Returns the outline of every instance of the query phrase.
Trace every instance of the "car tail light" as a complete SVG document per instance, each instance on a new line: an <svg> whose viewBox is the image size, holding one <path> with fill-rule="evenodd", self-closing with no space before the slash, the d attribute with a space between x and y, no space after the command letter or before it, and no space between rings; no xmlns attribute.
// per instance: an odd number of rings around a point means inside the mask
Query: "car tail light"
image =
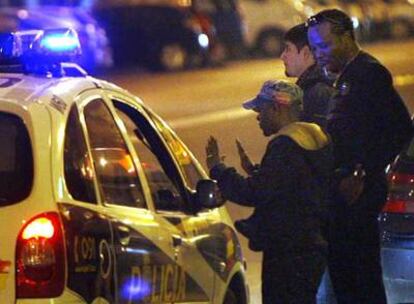
<svg viewBox="0 0 414 304"><path fill-rule="evenodd" d="M65 276L66 272L64 242L61 221L57 213L52 212L38 215L30 220L21 230L18 237L16 247L16 288L17 298L42 298L57 297L62 293L65 285Z"/></svg>
<svg viewBox="0 0 414 304"><path fill-rule="evenodd" d="M393 173L388 176L389 188L389 195L386 203L383 209L383 212L394 213L414 213L414 175L409 174L397 173Z"/></svg>

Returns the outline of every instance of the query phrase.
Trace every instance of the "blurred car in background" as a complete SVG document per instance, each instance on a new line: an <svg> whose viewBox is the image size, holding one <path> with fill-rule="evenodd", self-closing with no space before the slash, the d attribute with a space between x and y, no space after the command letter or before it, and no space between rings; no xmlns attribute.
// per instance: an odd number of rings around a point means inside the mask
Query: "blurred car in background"
<svg viewBox="0 0 414 304"><path fill-rule="evenodd" d="M283 47L283 36L286 31L292 27L298 24L306 21L306 15L300 1L288 0L240 0L247 29L246 31L247 43L249 49L264 56L270 57L279 56Z"/></svg>
<svg viewBox="0 0 414 304"><path fill-rule="evenodd" d="M19 7L0 7L0 32L12 32L21 30L42 29L71 28L77 31L80 41L82 50L82 54L77 62L79 64L89 72L93 72L97 69L105 68L109 68L113 66L112 52L105 30L100 26L90 13L79 8L71 7L45 6L38 6L29 8Z"/></svg>
<svg viewBox="0 0 414 304"><path fill-rule="evenodd" d="M94 14L100 23L106 29L112 46L115 64L120 67L134 64L142 65L152 69L160 69L168 71L173 71L201 65L209 60L209 47L210 43L208 35L203 32L203 27L198 18L191 12L190 8L185 6L136 4L132 5L119 5L113 4L105 6L99 6L94 9Z"/></svg>
<svg viewBox="0 0 414 304"><path fill-rule="evenodd" d="M404 39L414 35L414 1L410 0L383 0L387 5L387 10L389 21L390 28L389 29L389 38L396 39Z"/></svg>
<svg viewBox="0 0 414 304"><path fill-rule="evenodd" d="M305 7L304 9L308 17L317 13L322 10L327 9L339 9L347 13L351 18L353 22L356 36L359 41L363 41L370 40L372 35L372 25L370 20L366 12L357 0L301 0L301 1Z"/></svg>
<svg viewBox="0 0 414 304"><path fill-rule="evenodd" d="M414 303L414 198L414 137L407 147L403 150L390 167L388 171L389 193L387 201L383 211L379 217L379 221L381 234L382 250L381 252L384 284L387 292L387 301L389 304L406 303Z"/></svg>
<svg viewBox="0 0 414 304"><path fill-rule="evenodd" d="M191 0L191 9L197 14L201 14L210 19L215 30L216 42L217 47L223 52L225 53L225 57L230 58L237 58L245 56L246 46L246 26L243 11L239 0Z"/></svg>
<svg viewBox="0 0 414 304"><path fill-rule="evenodd" d="M307 8L305 9L308 15L313 14L324 9L338 8L349 14L353 20L357 35L360 40L368 41L372 41L384 39L405 39L414 34L414 2L411 0L300 0Z"/></svg>

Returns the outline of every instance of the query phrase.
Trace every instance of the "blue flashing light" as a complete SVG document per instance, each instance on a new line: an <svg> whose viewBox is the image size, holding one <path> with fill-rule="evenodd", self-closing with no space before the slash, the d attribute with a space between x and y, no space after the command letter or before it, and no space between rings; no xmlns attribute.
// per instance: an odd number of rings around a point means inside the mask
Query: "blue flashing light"
<svg viewBox="0 0 414 304"><path fill-rule="evenodd" d="M58 34L54 34L52 35L46 36L41 40L40 45L40 46L53 52L71 51L75 50L80 47L79 46L79 41L77 37L69 36L63 36Z"/></svg>
<svg viewBox="0 0 414 304"><path fill-rule="evenodd" d="M51 75L54 77L60 77L64 75L84 76L87 73L80 68L68 64L76 57L81 54L80 43L76 32L72 29L59 29L55 30L35 30L21 31L9 34L0 34L0 67L4 70L10 70L11 65L20 67L20 70L29 73L45 75Z"/></svg>
<svg viewBox="0 0 414 304"><path fill-rule="evenodd" d="M34 40L31 46L32 51L39 55L58 56L70 56L79 55L81 51L80 47L80 43L77 35L75 31L71 29L60 29L56 30L49 30L41 31Z"/></svg>

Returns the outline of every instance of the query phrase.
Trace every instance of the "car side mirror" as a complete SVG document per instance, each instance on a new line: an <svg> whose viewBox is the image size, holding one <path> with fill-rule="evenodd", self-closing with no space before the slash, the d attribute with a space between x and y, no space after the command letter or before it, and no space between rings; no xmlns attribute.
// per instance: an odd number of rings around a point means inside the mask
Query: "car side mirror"
<svg viewBox="0 0 414 304"><path fill-rule="evenodd" d="M211 209L219 207L223 205L225 201L222 198L219 191L216 181L209 179L203 179L199 180L196 186L196 203L198 207Z"/></svg>

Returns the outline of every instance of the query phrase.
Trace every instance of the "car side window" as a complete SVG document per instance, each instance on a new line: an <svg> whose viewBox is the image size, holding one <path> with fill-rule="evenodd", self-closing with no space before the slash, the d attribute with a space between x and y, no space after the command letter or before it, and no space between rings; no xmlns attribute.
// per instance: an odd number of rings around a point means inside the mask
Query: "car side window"
<svg viewBox="0 0 414 304"><path fill-rule="evenodd" d="M94 178L94 173L91 160L88 152L84 134L81 127L78 112L76 106L73 106L70 111L68 118L65 132L64 153L64 172L66 184L69 192L74 199L86 202L95 203L97 202L93 180Z"/></svg>
<svg viewBox="0 0 414 304"><path fill-rule="evenodd" d="M187 186L194 190L195 190L198 181L203 178L202 174L196 164L196 161L192 154L176 135L171 130L165 123L152 113L149 114L156 125L158 129L163 136L171 152L174 156L176 160L185 179Z"/></svg>
<svg viewBox="0 0 414 304"><path fill-rule="evenodd" d="M33 183L34 170L33 153L31 140L25 122L18 116L4 112L0 112L0 140L1 144L0 155L0 207L14 204L28 197L31 191Z"/></svg>
<svg viewBox="0 0 414 304"><path fill-rule="evenodd" d="M155 131L153 126L149 122L140 112L129 106L120 102L114 101L119 116L122 120L131 139L137 154L140 160L147 179L156 210L171 211L181 211L184 207L185 200L180 190L180 186L177 180L177 174L173 172L175 166L163 143Z"/></svg>
<svg viewBox="0 0 414 304"><path fill-rule="evenodd" d="M102 100L98 99L90 102L84 109L84 113L96 175L101 188L103 201L107 203L133 207L145 208L146 205L142 189L133 160L121 134L109 110Z"/></svg>

